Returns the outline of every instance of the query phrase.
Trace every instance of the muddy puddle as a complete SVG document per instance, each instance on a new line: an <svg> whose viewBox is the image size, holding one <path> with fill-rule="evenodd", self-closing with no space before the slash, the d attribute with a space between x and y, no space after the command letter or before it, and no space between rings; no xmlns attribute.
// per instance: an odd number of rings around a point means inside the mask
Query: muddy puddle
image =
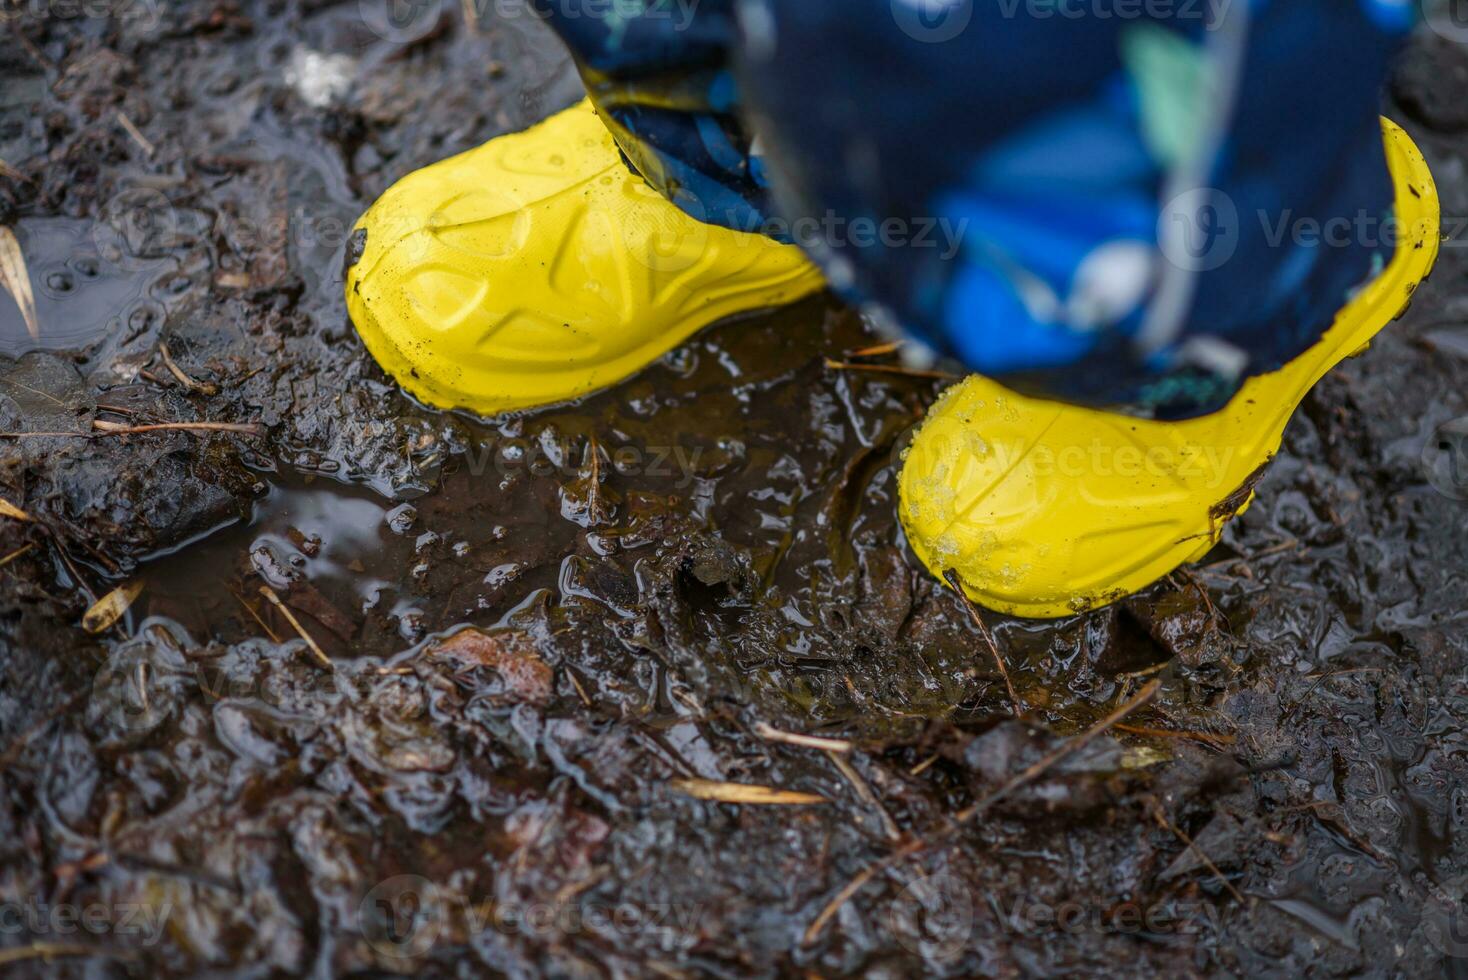
<svg viewBox="0 0 1468 980"><path fill-rule="evenodd" d="M968 610L917 567L894 518L894 462L940 384L919 377L829 368L877 339L829 297L708 330L621 386L576 404L486 421L422 409L383 378L350 331L337 293L351 220L397 176L570 104L578 84L551 40L516 5L423 4L396 19L364 2L121 3L103 16L30 4L0 25L0 220L14 231L35 288L34 320L0 297L0 491L34 519L0 524L0 964L17 975L916 975L1430 975L1462 972L1468 634L1468 506L1440 445L1468 408L1468 270L1450 246L1404 320L1307 398L1251 508L1205 560L1122 605L1048 624L982 617L1010 671L1022 719ZM1392 86L1389 113L1410 127L1438 177L1445 215L1468 213L1468 122L1448 84L1468 71L1468 53L1430 34L1417 41ZM1156 684L1151 702L972 816L968 809ZM88 633L82 614L117 587L137 595L113 625ZM786 802L707 800L725 782L762 786Z"/></svg>

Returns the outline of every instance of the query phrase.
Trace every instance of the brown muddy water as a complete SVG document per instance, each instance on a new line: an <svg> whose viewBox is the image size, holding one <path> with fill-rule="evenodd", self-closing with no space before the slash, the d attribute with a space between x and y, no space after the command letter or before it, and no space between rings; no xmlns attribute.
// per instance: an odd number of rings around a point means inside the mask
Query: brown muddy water
<svg viewBox="0 0 1468 980"><path fill-rule="evenodd" d="M371 2L5 3L0 41L0 223L14 230L35 288L35 324L0 297L0 430L0 482L34 521L0 520L0 966L17 976L548 975L1428 975L1465 972L1468 875L1467 481L1455 478L1468 426L1468 270L1452 241L1406 318L1309 396L1251 508L1204 561L1121 606L1049 624L985 617L1026 709L1018 721L986 643L954 596L918 570L894 519L893 459L938 388L926 380L824 366L874 341L856 316L827 298L711 329L616 389L567 407L486 421L427 411L402 396L369 361L346 321L338 293L345 233L365 205L401 174L569 105L579 87L554 44L517 5L422 4L392 22ZM1468 209L1468 51L1426 33L1402 62L1387 111L1412 129L1438 176L1449 234ZM967 820L965 811L1155 681L1156 699ZM700 780L752 784L795 795L787 805L699 800ZM90 634L82 613L115 587L141 591L118 622ZM111 427L193 421L259 428L73 436ZM840 740L812 745L782 743L771 729Z"/></svg>

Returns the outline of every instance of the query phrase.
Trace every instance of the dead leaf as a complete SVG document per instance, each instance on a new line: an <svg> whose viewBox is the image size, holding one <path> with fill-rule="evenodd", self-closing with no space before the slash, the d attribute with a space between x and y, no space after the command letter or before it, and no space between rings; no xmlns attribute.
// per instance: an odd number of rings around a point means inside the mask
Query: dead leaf
<svg viewBox="0 0 1468 980"><path fill-rule="evenodd" d="M439 643L432 651L433 656L449 656L466 667L488 666L499 673L508 689L518 695L521 700L534 704L543 704L549 700L552 692L553 670L543 661L530 638L518 630L489 633L471 627L458 631Z"/></svg>
<svg viewBox="0 0 1468 980"><path fill-rule="evenodd" d="M824 804L830 802L818 794L778 789L764 786L690 778L673 780L670 784L675 790L700 800L745 804L785 805Z"/></svg>
<svg viewBox="0 0 1468 980"><path fill-rule="evenodd" d="M120 586L105 595L90 607L83 616L82 625L89 633L99 633L109 628L120 619L143 589L143 583L138 581Z"/></svg>
<svg viewBox="0 0 1468 980"><path fill-rule="evenodd" d="M13 298L25 321L28 333L33 340L39 340L39 328L33 292L26 263L18 242L11 228L0 226L0 284Z"/></svg>
<svg viewBox="0 0 1468 980"><path fill-rule="evenodd" d="M22 521L32 521L33 519L29 514L5 500L4 498L0 498L0 516L6 517Z"/></svg>
<svg viewBox="0 0 1468 980"><path fill-rule="evenodd" d="M1139 769L1169 761L1173 758L1172 754L1164 750L1149 746L1133 746L1124 748L1120 762L1121 769Z"/></svg>

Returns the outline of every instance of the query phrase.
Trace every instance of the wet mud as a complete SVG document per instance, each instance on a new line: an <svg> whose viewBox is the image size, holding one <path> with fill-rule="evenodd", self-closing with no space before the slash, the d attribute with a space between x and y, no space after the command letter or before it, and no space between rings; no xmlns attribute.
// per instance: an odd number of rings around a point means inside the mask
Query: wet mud
<svg viewBox="0 0 1468 980"><path fill-rule="evenodd" d="M1119 605L1050 623L983 615L1024 709L1021 718L970 611L917 565L895 520L895 467L907 434L942 385L923 378L827 367L876 341L855 314L826 297L709 329L624 384L574 405L486 420L423 409L397 391L355 340L338 295L350 222L396 177L573 102L579 86L554 44L518 6L429 5L429 21L377 23L359 3L203 2L160 5L137 0L94 13L24 3L0 28L0 224L12 228L35 287L35 320L0 295L0 491L30 519L0 518L0 958L16 976L419 975L1211 975L1418 976L1461 973L1468 954L1465 721L1468 717L1468 482L1452 479L1468 366L1468 277L1453 216L1468 214L1468 51L1425 33L1393 79L1387 111L1410 129L1433 165L1451 241L1403 320L1309 395L1249 508L1204 560ZM139 592L116 622L89 633L83 613L117 587ZM1070 752L1071 742L1157 681L1154 699ZM792 802L709 800L722 783L764 787Z"/></svg>

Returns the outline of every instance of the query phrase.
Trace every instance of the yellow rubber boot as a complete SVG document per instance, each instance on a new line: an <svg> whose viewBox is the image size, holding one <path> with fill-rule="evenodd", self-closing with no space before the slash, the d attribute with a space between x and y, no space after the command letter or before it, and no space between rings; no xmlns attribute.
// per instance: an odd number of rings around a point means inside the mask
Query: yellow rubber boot
<svg viewBox="0 0 1468 980"><path fill-rule="evenodd" d="M1285 425L1309 389L1338 361L1363 349L1380 329L1400 314L1434 262L1439 246L1439 207L1435 185L1419 150L1399 127L1383 119L1387 161L1396 186L1397 251L1385 270L1345 305L1319 342L1276 372L1250 378L1226 407L1208 416L1181 422L1157 422L1021 396L984 377L972 376L948 389L932 408L907 453L899 479L900 515L913 549L935 576L953 570L973 600L999 612L1038 618L1059 617L1105 604L1144 587L1183 563L1201 558L1218 540L1224 524L1247 507L1263 467L1278 449Z"/></svg>
<svg viewBox="0 0 1468 980"><path fill-rule="evenodd" d="M629 171L587 100L524 132L508 135L409 175L389 189L359 221L346 275L346 300L352 321L377 362L408 391L429 404L488 414L564 401L615 383L654 360L705 325L733 314L785 304L823 287L820 274L797 247L695 221Z"/></svg>

